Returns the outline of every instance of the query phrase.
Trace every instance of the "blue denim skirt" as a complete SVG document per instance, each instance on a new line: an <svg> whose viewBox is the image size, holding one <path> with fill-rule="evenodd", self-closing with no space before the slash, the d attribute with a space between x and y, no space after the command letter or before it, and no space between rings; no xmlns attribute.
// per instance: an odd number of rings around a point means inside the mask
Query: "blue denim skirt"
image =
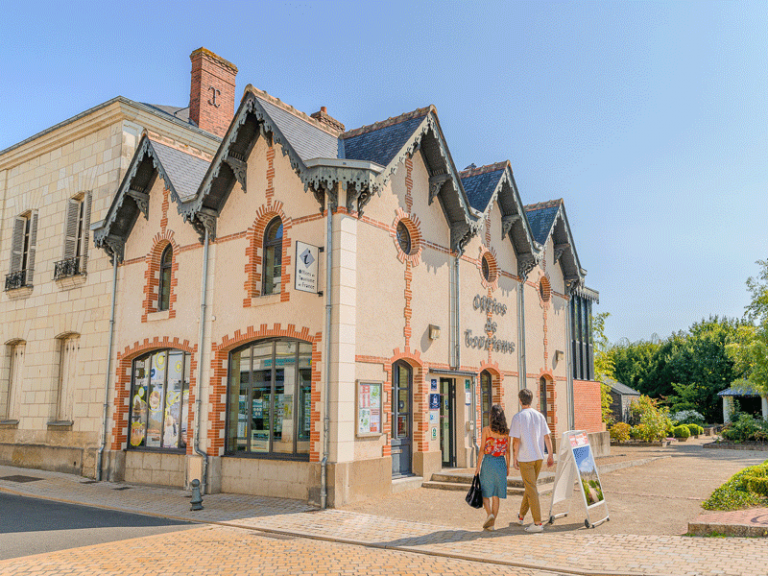
<svg viewBox="0 0 768 576"><path fill-rule="evenodd" d="M494 496L504 499L507 497L507 469L506 458L503 456L497 456L485 455L482 462L480 474L480 479L483 498L490 498Z"/></svg>

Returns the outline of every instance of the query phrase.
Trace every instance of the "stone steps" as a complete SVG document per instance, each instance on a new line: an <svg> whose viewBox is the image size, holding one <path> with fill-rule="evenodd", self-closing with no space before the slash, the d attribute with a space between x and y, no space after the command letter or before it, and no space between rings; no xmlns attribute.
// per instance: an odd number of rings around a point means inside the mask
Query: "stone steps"
<svg viewBox="0 0 768 576"><path fill-rule="evenodd" d="M454 491L467 491L472 481L474 474L467 472L456 472L444 470L438 473L434 473L429 481L423 482L422 487L429 489L449 490ZM524 485L522 479L518 477L509 477L507 480L507 495L522 495L524 492ZM550 472L542 472L537 482L540 493L551 491L554 481L554 474Z"/></svg>

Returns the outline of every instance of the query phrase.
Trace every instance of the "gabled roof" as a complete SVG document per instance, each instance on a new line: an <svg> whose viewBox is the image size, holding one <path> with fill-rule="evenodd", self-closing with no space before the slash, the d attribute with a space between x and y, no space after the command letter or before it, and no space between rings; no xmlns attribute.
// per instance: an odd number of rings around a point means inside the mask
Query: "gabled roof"
<svg viewBox="0 0 768 576"><path fill-rule="evenodd" d="M558 199L531 205L525 206L531 228L538 243L544 245L552 237L554 247L554 263L561 263L567 287L571 290L583 285L586 272L581 266L578 257L565 210L563 199Z"/></svg>
<svg viewBox="0 0 768 576"><path fill-rule="evenodd" d="M501 213L502 227L502 237L510 236L518 262L518 273L522 278L537 264L540 247L535 241L521 200L517 188L509 161L506 161L480 167L473 166L459 173L473 209L486 216L496 200Z"/></svg>
<svg viewBox="0 0 768 576"><path fill-rule="evenodd" d="M424 118L430 113L432 107L425 107L384 121L345 132L341 136L343 143L345 158L373 161L382 166L388 166L403 148L423 122Z"/></svg>
<svg viewBox="0 0 768 576"><path fill-rule="evenodd" d="M746 385L736 385L721 391L718 394L719 397L759 397L762 395L750 387Z"/></svg>
<svg viewBox="0 0 768 576"><path fill-rule="evenodd" d="M94 241L97 247L103 247L112 257L122 261L124 246L139 215L143 214L148 220L149 194L156 178L161 177L173 201L178 204L195 194L209 165L208 161L151 139L145 134L141 139L131 162L104 220L94 229Z"/></svg>
<svg viewBox="0 0 768 576"><path fill-rule="evenodd" d="M641 393L639 391L635 390L624 384L614 380L610 378L604 378L603 383L610 387L612 390L622 395L631 396L641 396Z"/></svg>

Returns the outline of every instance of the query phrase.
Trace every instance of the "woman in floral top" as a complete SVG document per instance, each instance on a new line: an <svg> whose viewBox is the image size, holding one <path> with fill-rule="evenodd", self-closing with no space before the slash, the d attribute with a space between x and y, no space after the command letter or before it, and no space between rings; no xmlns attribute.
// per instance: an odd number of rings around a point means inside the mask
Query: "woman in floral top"
<svg viewBox="0 0 768 576"><path fill-rule="evenodd" d="M495 521L499 510L500 498L506 499L507 491L507 477L509 473L511 461L511 445L508 427L504 411L500 405L493 405L491 409L490 424L483 429L478 460L475 475L479 473L484 507L488 516L482 527L487 530L493 530Z"/></svg>

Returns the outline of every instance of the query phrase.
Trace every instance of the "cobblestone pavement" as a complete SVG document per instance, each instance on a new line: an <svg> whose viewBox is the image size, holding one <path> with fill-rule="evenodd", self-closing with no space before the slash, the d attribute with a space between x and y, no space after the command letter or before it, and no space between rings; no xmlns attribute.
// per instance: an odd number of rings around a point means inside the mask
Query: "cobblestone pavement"
<svg viewBox="0 0 768 576"><path fill-rule="evenodd" d="M80 548L0 562L0 574L7 576L39 576L57 574L72 576L115 575L145 576L247 575L302 576L344 575L475 576L556 576L552 572L523 569L507 566L435 557L407 552L393 551L305 539L292 536L266 534L237 528L206 526L181 533L141 538Z"/></svg>
<svg viewBox="0 0 768 576"><path fill-rule="evenodd" d="M765 539L733 538L726 539L694 538L672 535L611 533L603 529L618 523L608 522L594 530L578 530L578 524L559 521L542 535L526 535L519 526L507 527L508 521L500 523L496 532L483 532L475 525L463 529L455 521L437 522L411 503L409 517L386 513L387 504L379 503L382 515L351 509L315 511L304 503L290 500L223 494L205 496L205 511L189 512L189 495L181 490L103 482L89 485L83 478L50 472L0 467L0 478L17 473L41 479L21 484L0 479L0 489L26 495L59 499L67 501L255 530L249 538L264 538L271 546L290 541L273 539L281 535L332 545L358 545L351 554L357 559L373 557L382 552L403 552L424 561L426 569L437 564L454 570L454 560L488 560L507 564L505 573L523 573L527 570L548 570L565 573L588 574L632 574L765 576L768 559L768 546ZM666 459L636 468L627 468L604 476L623 475L646 513L664 517L667 507L674 504L671 496L698 506L695 476L683 481L678 476L663 476L649 467L671 459ZM731 467L738 469L751 463L724 450L708 451L719 453ZM193 530L180 534L149 538L144 542L173 542L199 531ZM689 470L695 461L692 445L681 453L680 467ZM451 511L454 517L467 514L465 506ZM731 472L726 472L723 480L707 477L707 484L724 481ZM310 552L321 560L332 553ZM0 575L13 566L0 563ZM483 573L475 566L468 568L468 574ZM647 468L651 471L645 478L638 472ZM463 494L454 492L452 498L460 501ZM237 569L259 574L248 566ZM754 458L761 460L767 455L755 453ZM370 564L368 573L375 573L376 566ZM183 553L178 555L178 562L186 561ZM199 533L219 535L218 530ZM146 571L157 572L149 563ZM7 572L13 574L42 573L34 572ZM424 494L432 491L418 490L414 494ZM270 565L270 571L275 572L277 565ZM342 556L346 547L337 549Z"/></svg>

